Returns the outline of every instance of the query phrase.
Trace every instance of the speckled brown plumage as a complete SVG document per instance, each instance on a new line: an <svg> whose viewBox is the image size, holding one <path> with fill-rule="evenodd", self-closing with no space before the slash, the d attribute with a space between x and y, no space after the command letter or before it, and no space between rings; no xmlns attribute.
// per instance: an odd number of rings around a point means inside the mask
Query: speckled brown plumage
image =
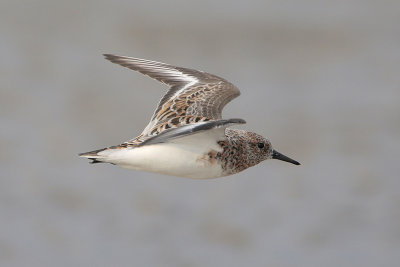
<svg viewBox="0 0 400 267"><path fill-rule="evenodd" d="M212 74L187 68L178 67L159 62L127 57L111 55L106 54L105 57L112 62L139 72L140 72L171 87L160 101L148 125L139 136L112 148L120 148L133 147L150 138L166 130L200 122L212 120L217 120L222 118L222 110L227 103L236 97L240 95L240 92L234 85L222 78Z"/></svg>
<svg viewBox="0 0 400 267"><path fill-rule="evenodd" d="M114 146L113 148L119 148L134 147L138 145L152 137L157 135L166 130L172 129L175 128L200 122L209 121L210 119L205 117L193 116L184 116L180 117L175 117L163 122L159 123L155 126L149 131L145 133L143 133L137 137L133 139L123 143L122 144L118 146Z"/></svg>
<svg viewBox="0 0 400 267"><path fill-rule="evenodd" d="M262 161L272 157L272 150L271 143L266 139L258 134L243 130L233 129L225 129L226 140L218 142L222 149L215 157L216 160L220 161L225 175L228 175L236 173L255 165ZM259 149L258 143L263 143L264 147Z"/></svg>

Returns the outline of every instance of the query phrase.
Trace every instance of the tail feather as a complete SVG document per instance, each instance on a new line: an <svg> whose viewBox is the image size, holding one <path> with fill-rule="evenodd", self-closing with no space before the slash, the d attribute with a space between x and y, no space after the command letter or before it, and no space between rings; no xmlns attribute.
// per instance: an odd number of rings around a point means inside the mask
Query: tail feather
<svg viewBox="0 0 400 267"><path fill-rule="evenodd" d="M105 157L97 154L103 151L107 150L107 148L102 148L104 149L93 150L95 151L86 152L78 154L81 157L88 158L89 160L93 160L89 163L91 164L100 163L106 163L100 159L104 158Z"/></svg>
<svg viewBox="0 0 400 267"><path fill-rule="evenodd" d="M106 162L98 160L99 159L93 158L88 158L88 159L93 161L89 162L89 164L102 163L106 163Z"/></svg>

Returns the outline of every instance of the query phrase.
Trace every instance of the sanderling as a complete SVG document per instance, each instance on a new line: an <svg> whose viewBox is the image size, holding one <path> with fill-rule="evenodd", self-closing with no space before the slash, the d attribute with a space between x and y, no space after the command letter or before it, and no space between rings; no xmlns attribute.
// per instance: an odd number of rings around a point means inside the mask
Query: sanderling
<svg viewBox="0 0 400 267"><path fill-rule="evenodd" d="M224 106L231 100L240 95L240 91L233 84L218 76L201 71L169 65L164 63L135 58L105 54L105 58L112 62L139 72L163 83L170 87L166 94L161 99L149 123L139 136L122 144L80 154L78 155L89 159L94 163L111 163L127 169L139 170L175 176L204 179L222 177L237 173L268 159L277 159L299 165L300 163L274 150L269 140L255 133L243 130L226 128L229 126L246 123L243 119L222 119L221 113Z"/></svg>

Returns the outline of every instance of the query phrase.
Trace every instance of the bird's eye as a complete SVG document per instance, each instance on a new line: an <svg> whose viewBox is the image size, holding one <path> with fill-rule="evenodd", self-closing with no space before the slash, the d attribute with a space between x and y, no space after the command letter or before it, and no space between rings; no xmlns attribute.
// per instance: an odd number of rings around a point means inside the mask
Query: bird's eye
<svg viewBox="0 0 400 267"><path fill-rule="evenodd" d="M258 148L262 149L263 147L264 149L264 143L261 143L261 142L257 144Z"/></svg>

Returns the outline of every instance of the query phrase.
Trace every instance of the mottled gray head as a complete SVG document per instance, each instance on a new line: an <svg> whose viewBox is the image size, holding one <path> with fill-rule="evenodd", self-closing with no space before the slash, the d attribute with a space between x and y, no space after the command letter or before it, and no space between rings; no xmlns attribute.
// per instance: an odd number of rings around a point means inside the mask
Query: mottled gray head
<svg viewBox="0 0 400 267"><path fill-rule="evenodd" d="M284 155L273 149L270 141L260 135L254 133L248 132L249 138L248 148L249 148L251 152L249 158L251 165L255 165L264 160L269 159L276 159L288 162L296 165L300 165L300 163Z"/></svg>
<svg viewBox="0 0 400 267"><path fill-rule="evenodd" d="M278 159L298 165L300 165L299 163L281 154L272 148L270 141L262 136L255 133L243 130L226 128L225 132L228 142L222 142L218 143L224 148L222 155L223 168L228 171L228 175L239 172L252 166L256 165L261 162L268 159Z"/></svg>

